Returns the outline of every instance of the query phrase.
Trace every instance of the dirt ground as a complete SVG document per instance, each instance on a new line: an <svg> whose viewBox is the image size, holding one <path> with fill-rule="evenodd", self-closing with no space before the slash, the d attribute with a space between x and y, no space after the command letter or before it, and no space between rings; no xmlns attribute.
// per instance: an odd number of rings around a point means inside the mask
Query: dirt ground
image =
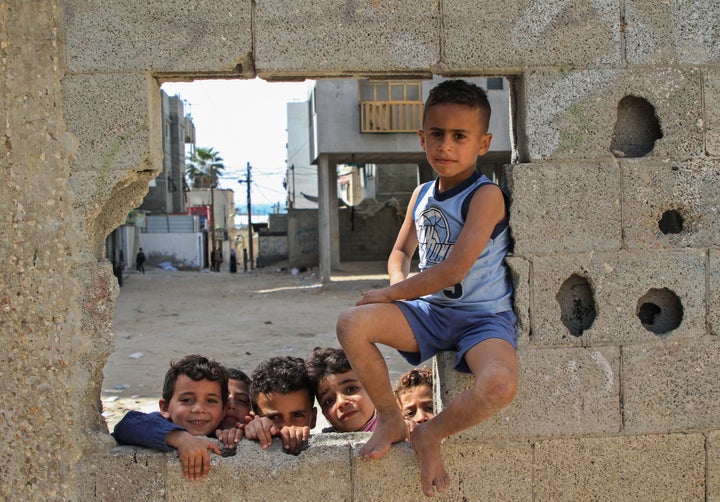
<svg viewBox="0 0 720 502"><path fill-rule="evenodd" d="M306 358L315 346L339 346L335 334L335 324L339 312L359 299L361 291L387 285L385 263L381 262L343 263L340 271L333 272L331 284L321 286L317 268L301 272L280 264L246 272L229 273L226 266L221 272L167 271L147 265L145 275L130 271L125 274L112 326L115 337L115 349L105 366L102 396L104 415L110 431L127 410L157 411L164 374L170 362L191 353L203 354L250 374L259 362L275 355L290 355ZM393 349L383 348L392 381L411 368Z"/></svg>

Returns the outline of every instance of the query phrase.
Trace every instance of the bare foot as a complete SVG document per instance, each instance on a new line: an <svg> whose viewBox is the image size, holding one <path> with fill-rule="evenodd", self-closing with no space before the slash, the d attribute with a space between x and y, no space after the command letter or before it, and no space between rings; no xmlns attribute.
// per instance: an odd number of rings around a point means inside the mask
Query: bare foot
<svg viewBox="0 0 720 502"><path fill-rule="evenodd" d="M420 461L421 481L423 492L426 496L431 497L446 490L450 485L450 478L445 469L441 456L441 445L440 440L430 436L427 432L426 424L420 424L413 432L411 436L411 441Z"/></svg>
<svg viewBox="0 0 720 502"><path fill-rule="evenodd" d="M374 459L381 458L390 448L393 443L404 441L409 433L403 417L398 413L388 417L378 413L378 420L374 431L371 437L368 441L361 449L359 453L360 457L364 459Z"/></svg>

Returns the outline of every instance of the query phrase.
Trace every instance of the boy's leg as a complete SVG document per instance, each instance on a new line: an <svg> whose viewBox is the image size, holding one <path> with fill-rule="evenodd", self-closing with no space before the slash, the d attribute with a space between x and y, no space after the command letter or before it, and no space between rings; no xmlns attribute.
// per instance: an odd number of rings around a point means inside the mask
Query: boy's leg
<svg viewBox="0 0 720 502"><path fill-rule="evenodd" d="M392 390L387 365L383 356L376 344L380 343L402 351L416 352L420 349L405 317L396 305L389 303L379 303L354 307L341 313L337 322L337 335L351 365L375 406L378 418L375 429L370 439L359 452L362 458L379 458L388 451L392 443L404 440L407 434L407 428Z"/></svg>
<svg viewBox="0 0 720 502"><path fill-rule="evenodd" d="M472 388L457 395L446 408L432 419L419 425L412 433L412 442L420 461L422 487L425 494L431 497L436 491L441 492L448 488L450 479L443 465L440 453L441 440L451 435L476 425L493 415L512 401L517 387L517 362L515 350L507 341L493 338L478 343L466 353L465 359L474 376L474 382Z"/></svg>

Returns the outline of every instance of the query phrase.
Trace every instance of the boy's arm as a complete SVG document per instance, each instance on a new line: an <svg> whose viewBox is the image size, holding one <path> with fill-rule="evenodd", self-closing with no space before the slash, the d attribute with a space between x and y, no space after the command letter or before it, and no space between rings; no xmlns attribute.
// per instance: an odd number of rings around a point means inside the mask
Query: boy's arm
<svg viewBox="0 0 720 502"><path fill-rule="evenodd" d="M392 285L405 280L410 271L412 257L417 247L417 236L413 216L414 208L420 189L423 185L419 185L414 191L409 202L404 221L397 235L395 243L388 259L388 272L390 285Z"/></svg>
<svg viewBox="0 0 720 502"><path fill-rule="evenodd" d="M477 189L470 203L463 228L447 258L424 271L409 278L385 288L365 292L357 305L372 303L391 302L396 300L417 298L454 285L462 281L487 244L496 225L501 222L505 215L505 203L501 190L495 184L486 184Z"/></svg>
<svg viewBox="0 0 720 502"><path fill-rule="evenodd" d="M184 428L167 420L158 412L149 413L149 414L136 411L128 411L124 417L117 423L112 434L119 444L130 445L136 445L168 452L173 447L166 442L168 434L176 430L185 432Z"/></svg>

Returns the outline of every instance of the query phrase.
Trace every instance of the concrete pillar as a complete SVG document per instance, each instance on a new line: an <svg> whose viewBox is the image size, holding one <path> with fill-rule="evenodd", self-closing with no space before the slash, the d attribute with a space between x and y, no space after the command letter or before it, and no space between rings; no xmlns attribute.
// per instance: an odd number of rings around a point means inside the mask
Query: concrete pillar
<svg viewBox="0 0 720 502"><path fill-rule="evenodd" d="M340 266L340 259L339 234L336 171L336 164L328 155L321 155L319 159L318 170L319 220L319 262L320 276L323 283L329 282L332 269Z"/></svg>

